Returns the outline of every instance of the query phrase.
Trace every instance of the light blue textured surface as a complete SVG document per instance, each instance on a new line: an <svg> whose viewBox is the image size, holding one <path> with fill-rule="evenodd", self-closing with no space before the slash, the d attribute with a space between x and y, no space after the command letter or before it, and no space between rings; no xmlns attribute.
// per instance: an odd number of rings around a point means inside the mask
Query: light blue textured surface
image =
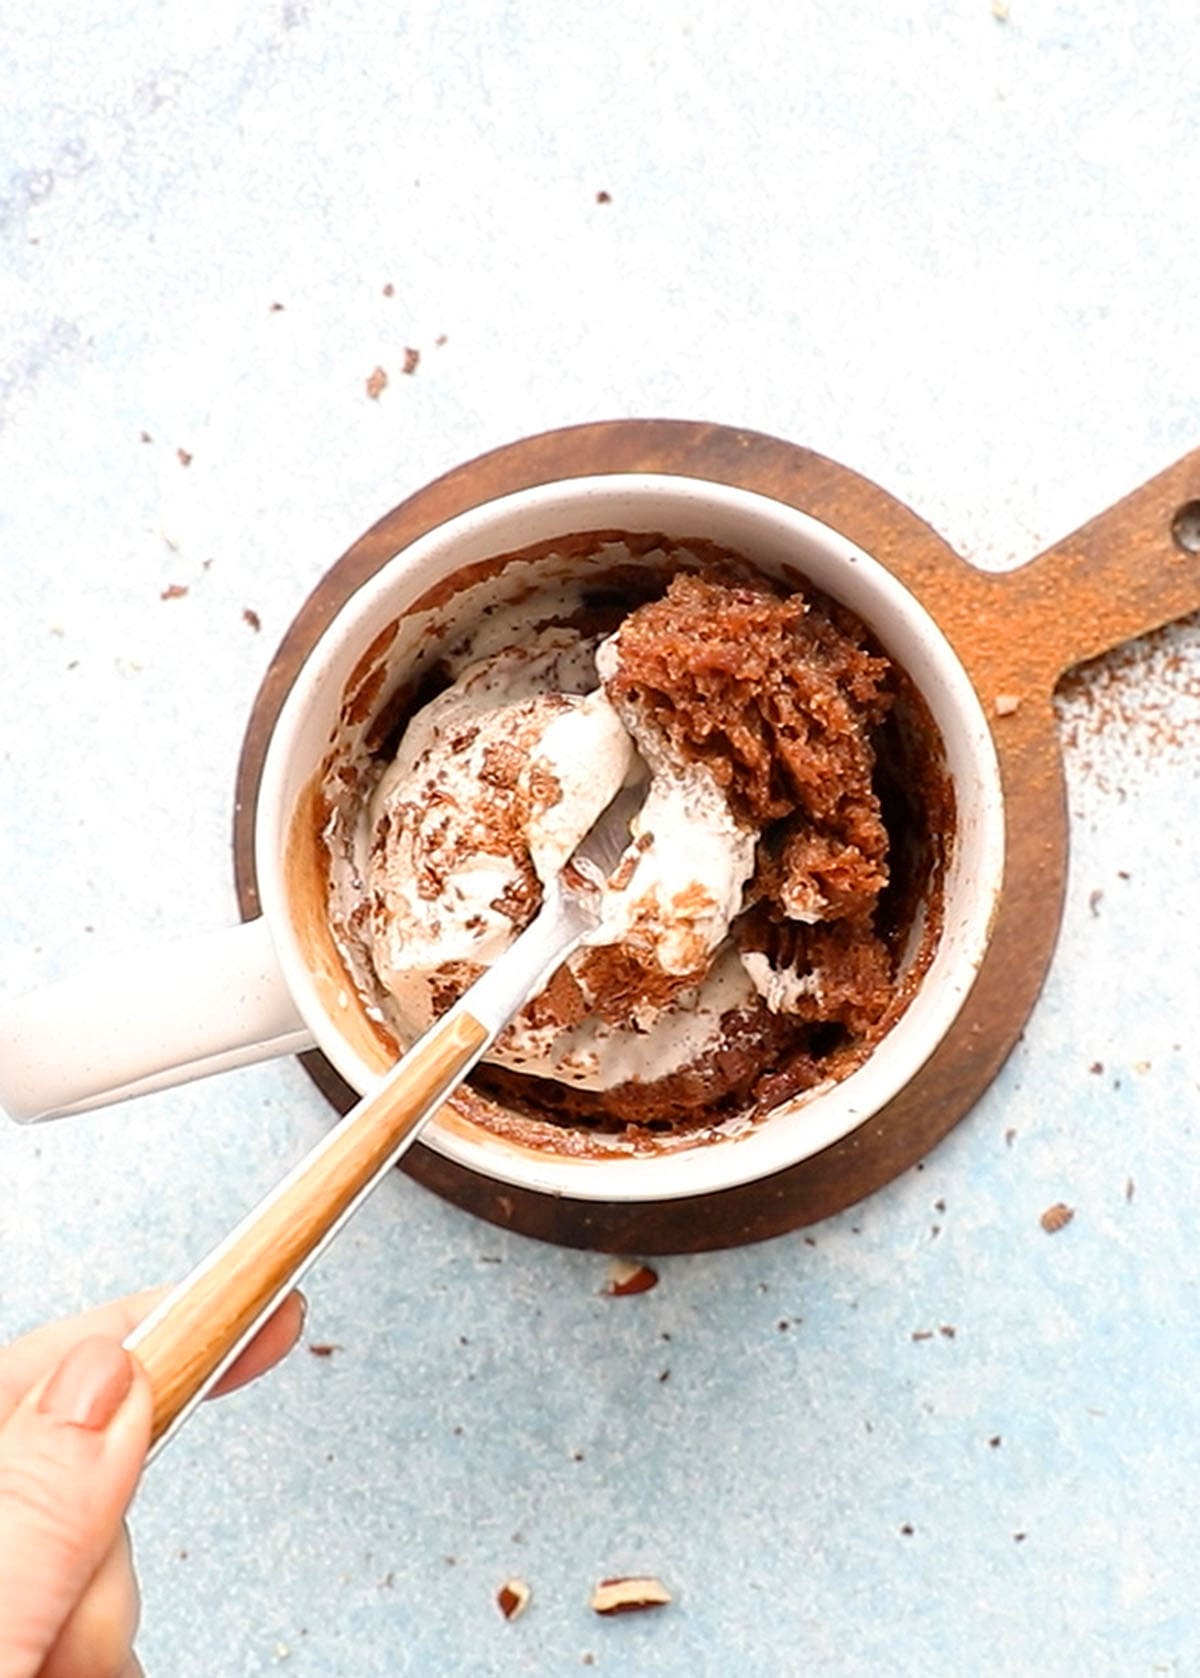
<svg viewBox="0 0 1200 1678"><path fill-rule="evenodd" d="M11 0L0 116L0 753L0 993L15 994L101 949L234 918L228 842L235 757L257 684L294 609L365 525L438 472L488 447L555 424L638 413L742 423L811 445L880 480L982 565L1016 564L1200 441L1200 338L1195 331L1200 28L1192 1L1014 0L1006 22L983 1L830 5L430 0L407 4ZM566 1674L757 1675L1182 1674L1200 1671L1195 1205L1200 1163L1195 1035L1200 637L1179 630L1066 705L1074 857L1064 934L1044 1000L998 1085L922 1170L817 1230L742 1252L662 1262L659 1288L634 1300L600 1298L606 1262L496 1234L396 1177L312 1277L310 1336L344 1348L324 1361L301 1352L259 1388L204 1413L147 1479L133 1522L147 1602L140 1648L151 1678L292 1672L324 1675ZM326 1110L296 1066L278 1063L35 1132L1 1128L0 1332L180 1272L326 1127ZM586 1605L596 1578L645 1568L678 1593L662 1614L600 1623ZM492 1598L510 1573L532 1584L530 1612L506 1626ZM1051 1239L1038 1214L1061 1198L1077 1217ZM391 381L374 403L363 384L377 364Z"/></svg>

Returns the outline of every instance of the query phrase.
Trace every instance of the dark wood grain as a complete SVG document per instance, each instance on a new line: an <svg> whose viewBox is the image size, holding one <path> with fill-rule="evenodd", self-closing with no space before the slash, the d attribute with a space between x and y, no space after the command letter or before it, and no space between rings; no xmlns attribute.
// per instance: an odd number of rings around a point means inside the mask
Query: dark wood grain
<svg viewBox="0 0 1200 1678"><path fill-rule="evenodd" d="M773 437L706 423L640 420L591 424L529 438L466 463L410 497L372 527L333 567L300 611L268 672L250 719L239 769L234 843L237 883L243 915L258 910L253 857L253 813L266 744L285 695L318 635L355 588L401 548L448 517L495 496L552 480L597 473L662 472L708 479L754 490L815 515L872 553L915 593L957 649L992 722L1004 785L1008 852L1004 889L988 955L956 1024L925 1067L875 1118L820 1154L766 1180L708 1196L630 1206L565 1200L495 1183L417 1145L403 1167L424 1185L479 1217L540 1239L606 1251L648 1253L706 1250L769 1238L824 1218L880 1188L920 1160L974 1105L1007 1057L1036 1001L1057 941L1066 872L1067 822L1062 766L1052 703L1054 685L1069 666L1200 607L1200 561L1173 543L1170 524L1178 507L1200 496L1199 450L1016 572L992 577L967 564L912 510L864 477L814 452ZM320 1054L303 1062L332 1104L344 1111L355 1096ZM1002 717L994 706L998 695L1018 706Z"/></svg>

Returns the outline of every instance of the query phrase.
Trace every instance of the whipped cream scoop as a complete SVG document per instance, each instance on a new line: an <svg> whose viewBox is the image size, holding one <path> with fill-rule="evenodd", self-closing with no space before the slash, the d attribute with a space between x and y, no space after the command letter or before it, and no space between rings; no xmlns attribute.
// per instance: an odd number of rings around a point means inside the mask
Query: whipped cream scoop
<svg viewBox="0 0 1200 1678"><path fill-rule="evenodd" d="M649 782L627 850L603 889L598 923L569 963L587 1018L569 1020L526 1009L487 1055L499 1064L597 1089L685 1064L715 1038L723 1012L751 1000L754 986L736 956L721 950L754 864L756 834L735 819L720 788L702 764L675 765L633 717L618 715L601 682L615 655L613 638L599 646L570 627L555 625L464 664L451 684L410 719L398 752L369 799L360 849L369 906L368 931L373 965L394 1022L407 1038L425 1029L481 971L503 953L537 909L542 892L621 785ZM613 1021L596 1016L600 964L588 951L617 946L640 968L663 979Z"/></svg>

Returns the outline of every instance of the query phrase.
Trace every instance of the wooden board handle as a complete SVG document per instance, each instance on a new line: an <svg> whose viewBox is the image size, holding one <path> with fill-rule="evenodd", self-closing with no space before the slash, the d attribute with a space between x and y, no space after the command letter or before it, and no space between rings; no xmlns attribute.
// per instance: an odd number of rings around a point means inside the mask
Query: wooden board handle
<svg viewBox="0 0 1200 1678"><path fill-rule="evenodd" d="M1200 450L1196 450L1021 568L995 579L996 630L1028 649L1024 656L1038 661L1051 688L1068 669L1200 608L1200 553L1188 547L1200 498Z"/></svg>
<svg viewBox="0 0 1200 1678"><path fill-rule="evenodd" d="M448 1015L418 1041L376 1091L361 1101L207 1259L203 1261L126 1342L148 1373L154 1393L153 1441L157 1442L222 1372L231 1355L277 1303L366 1190L383 1173L425 1116L442 1101L488 1040L488 1031L466 1012Z"/></svg>

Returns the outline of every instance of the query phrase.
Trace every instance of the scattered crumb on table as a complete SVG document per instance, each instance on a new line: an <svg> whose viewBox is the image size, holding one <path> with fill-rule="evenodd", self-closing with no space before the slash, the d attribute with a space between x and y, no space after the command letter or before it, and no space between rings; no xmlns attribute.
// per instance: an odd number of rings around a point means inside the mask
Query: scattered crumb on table
<svg viewBox="0 0 1200 1678"><path fill-rule="evenodd" d="M1075 1215L1074 1209L1061 1202L1057 1202L1050 1206L1041 1214L1040 1223L1043 1230L1047 1233L1053 1234L1065 1228L1073 1219Z"/></svg>

